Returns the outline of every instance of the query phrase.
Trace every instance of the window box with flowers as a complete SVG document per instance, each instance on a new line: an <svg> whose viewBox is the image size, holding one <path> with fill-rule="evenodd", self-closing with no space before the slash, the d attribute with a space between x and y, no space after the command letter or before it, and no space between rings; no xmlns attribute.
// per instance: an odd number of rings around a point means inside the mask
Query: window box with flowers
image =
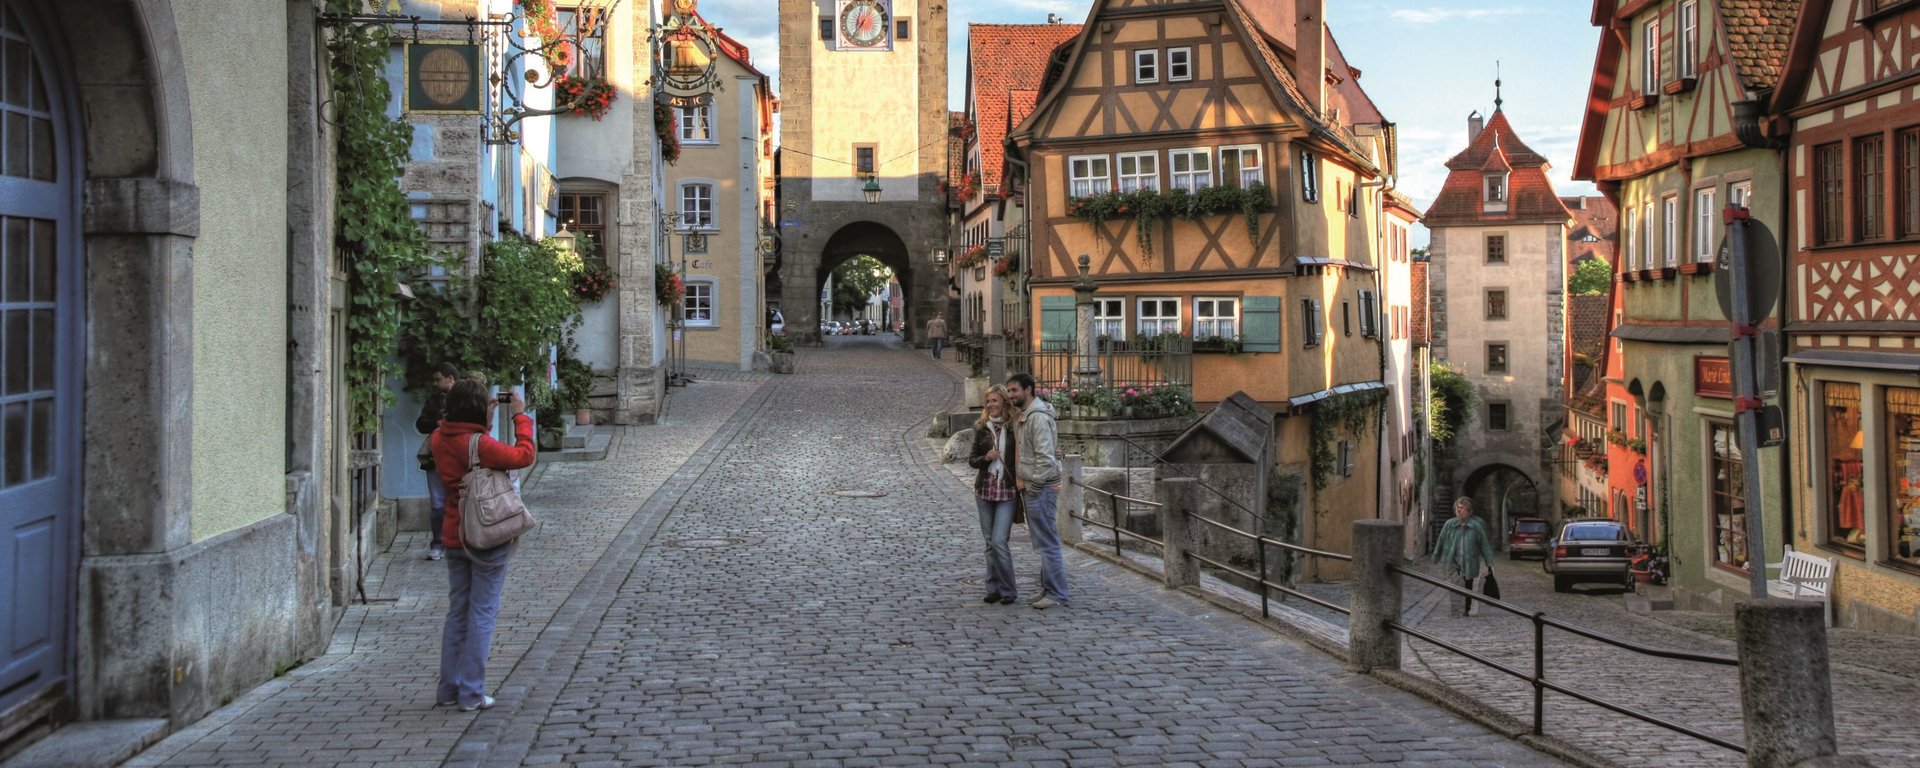
<svg viewBox="0 0 1920 768"><path fill-rule="evenodd" d="M616 285L612 271L606 264L593 260L587 260L580 271L574 274L572 288L575 298L582 303L600 302Z"/></svg>
<svg viewBox="0 0 1920 768"><path fill-rule="evenodd" d="M993 262L992 274L999 277L1006 277L1017 272L1019 265L1019 257L1017 253L1008 253L1007 255Z"/></svg>
<svg viewBox="0 0 1920 768"><path fill-rule="evenodd" d="M984 264L987 258L987 247L983 244L976 244L965 249L953 262L956 269L967 269L979 265Z"/></svg>
<svg viewBox="0 0 1920 768"><path fill-rule="evenodd" d="M552 0L515 0L515 5L520 6L528 33L538 40L538 51L552 70L556 101L550 114L569 114L585 116L598 120L608 113L617 92L602 74L575 70L580 45L559 23L556 9Z"/></svg>

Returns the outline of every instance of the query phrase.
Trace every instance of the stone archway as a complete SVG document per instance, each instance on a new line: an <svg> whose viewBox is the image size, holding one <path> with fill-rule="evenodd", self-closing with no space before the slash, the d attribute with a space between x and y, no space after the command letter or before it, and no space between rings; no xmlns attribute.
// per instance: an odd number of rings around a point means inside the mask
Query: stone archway
<svg viewBox="0 0 1920 768"><path fill-rule="evenodd" d="M911 258L903 241L890 228L876 222L861 221L848 224L833 234L821 250L818 265L814 271L814 295L821 295L828 276L844 262L862 255L870 256L878 260L892 270L905 296L914 296L915 278L911 266ZM912 327L911 302L904 302L907 317L898 318L908 329Z"/></svg>
<svg viewBox="0 0 1920 768"><path fill-rule="evenodd" d="M909 341L921 339L926 321L945 309L947 278L945 266L932 263L930 256L931 228L913 214L897 222L877 220L876 212L849 205L817 205L821 213L840 212L819 224L784 230L779 271L781 287L781 308L790 335L806 340L817 339L820 322L820 290L826 275L847 259L863 254L872 256L891 268L901 285L903 337ZM815 232L826 233L823 239L812 236Z"/></svg>
<svg viewBox="0 0 1920 768"><path fill-rule="evenodd" d="M1541 495L1542 486L1537 478L1518 468L1516 464L1488 460L1465 474L1458 495L1473 498L1475 515L1480 517L1495 538L1497 547L1504 547L1506 529L1514 518L1544 516L1541 505L1547 501Z"/></svg>

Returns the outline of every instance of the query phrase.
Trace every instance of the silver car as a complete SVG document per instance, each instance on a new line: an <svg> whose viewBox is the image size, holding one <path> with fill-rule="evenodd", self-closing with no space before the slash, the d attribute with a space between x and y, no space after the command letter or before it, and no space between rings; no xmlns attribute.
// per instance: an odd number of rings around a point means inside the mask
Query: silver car
<svg viewBox="0 0 1920 768"><path fill-rule="evenodd" d="M1556 592L1568 592L1576 583L1601 583L1621 586L1630 592L1635 586L1628 569L1635 546L1624 523L1604 518L1585 518L1567 521L1549 548L1544 567L1553 577Z"/></svg>

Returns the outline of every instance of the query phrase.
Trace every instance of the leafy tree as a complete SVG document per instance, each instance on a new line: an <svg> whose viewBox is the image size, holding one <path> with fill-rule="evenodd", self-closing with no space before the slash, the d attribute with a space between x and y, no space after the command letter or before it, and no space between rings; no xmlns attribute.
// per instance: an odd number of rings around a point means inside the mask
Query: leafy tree
<svg viewBox="0 0 1920 768"><path fill-rule="evenodd" d="M1429 259L1430 252L1428 246L1422 246L1411 249L1410 254L1414 261L1425 261Z"/></svg>
<svg viewBox="0 0 1920 768"><path fill-rule="evenodd" d="M872 255L861 254L842 263L833 270L834 289L832 299L834 307L856 311L867 306L869 297L886 286L892 278L892 270Z"/></svg>
<svg viewBox="0 0 1920 768"><path fill-rule="evenodd" d="M1593 258L1577 264L1574 271L1569 277L1567 283L1568 294L1596 294L1605 292L1612 279L1612 267L1605 259Z"/></svg>

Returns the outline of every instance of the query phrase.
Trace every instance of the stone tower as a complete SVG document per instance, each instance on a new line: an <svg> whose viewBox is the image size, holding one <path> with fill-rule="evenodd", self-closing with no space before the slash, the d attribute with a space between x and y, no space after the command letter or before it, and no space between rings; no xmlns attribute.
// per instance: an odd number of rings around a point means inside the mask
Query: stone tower
<svg viewBox="0 0 1920 768"><path fill-rule="evenodd" d="M779 301L790 332L810 337L817 333L824 279L840 262L865 253L893 267L905 292L904 321L909 339L919 339L926 320L944 306L949 289L943 266L932 263L933 251L946 248L947 216L937 185L947 172L947 17L945 0L780 0L781 141L777 216L780 230ZM868 173L879 187L878 202L867 202Z"/></svg>
<svg viewBox="0 0 1920 768"><path fill-rule="evenodd" d="M1471 421L1451 443L1452 470L1435 489L1433 501L1438 508L1463 495L1475 497L1477 511L1498 532L1511 517L1558 514L1546 464L1564 418L1560 402L1565 372L1565 260L1567 232L1572 216L1550 185L1547 159L1523 144L1498 106L1484 123L1477 112L1469 120L1468 147L1448 161L1448 180L1422 219L1430 231L1430 297L1433 357L1473 383L1479 401Z"/></svg>

